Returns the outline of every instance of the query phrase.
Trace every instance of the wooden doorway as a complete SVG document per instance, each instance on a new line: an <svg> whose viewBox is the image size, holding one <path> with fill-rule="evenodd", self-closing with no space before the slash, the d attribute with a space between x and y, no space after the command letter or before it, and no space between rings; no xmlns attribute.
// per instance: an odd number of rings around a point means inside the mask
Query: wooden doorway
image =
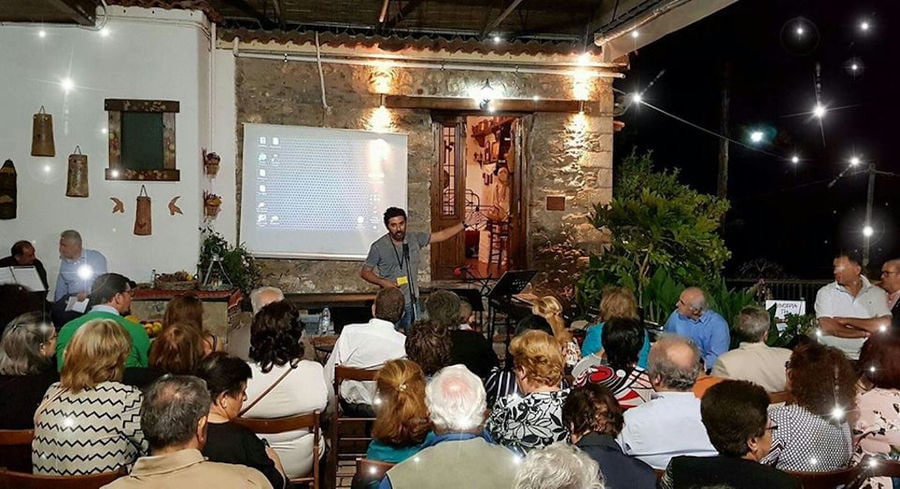
<svg viewBox="0 0 900 489"><path fill-rule="evenodd" d="M432 280L461 279L458 268L466 264L474 275L481 277L499 277L505 270L525 268L526 225L524 195L526 171L523 155L523 116L516 114L492 115L435 113L433 117L437 151L433 167L431 201L432 232L453 225L474 214L481 224L442 243L432 245L431 258Z"/></svg>

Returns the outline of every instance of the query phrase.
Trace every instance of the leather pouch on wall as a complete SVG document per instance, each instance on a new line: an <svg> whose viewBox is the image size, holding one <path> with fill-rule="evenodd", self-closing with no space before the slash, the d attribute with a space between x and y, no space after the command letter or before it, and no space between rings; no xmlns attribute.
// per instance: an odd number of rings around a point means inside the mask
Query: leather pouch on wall
<svg viewBox="0 0 900 489"><path fill-rule="evenodd" d="M88 156L81 153L80 147L76 146L75 152L68 157L68 162L67 185L66 196L71 197L89 197L88 167Z"/></svg>
<svg viewBox="0 0 900 489"><path fill-rule="evenodd" d="M134 234L140 236L148 236L152 234L152 223L151 200L147 193L145 186L142 184L140 193L136 200L136 209L134 229Z"/></svg>

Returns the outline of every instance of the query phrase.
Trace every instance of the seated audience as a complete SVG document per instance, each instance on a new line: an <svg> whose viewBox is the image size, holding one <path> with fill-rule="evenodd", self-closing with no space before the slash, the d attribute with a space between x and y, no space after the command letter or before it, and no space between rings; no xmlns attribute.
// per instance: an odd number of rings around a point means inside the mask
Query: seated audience
<svg viewBox="0 0 900 489"><path fill-rule="evenodd" d="M854 462L859 462L864 456L871 455L881 458L898 459L898 452L896 447L900 447L900 380L900 331L893 330L872 336L863 344L860 354L858 370L862 371L863 380L872 386L870 390L859 393L856 398L857 414L853 429L854 437L858 440L853 457ZM872 487L892 487L891 481L887 478L870 480Z"/></svg>
<svg viewBox="0 0 900 489"><path fill-rule="evenodd" d="M654 343L649 356L649 375L655 394L652 400L625 412L624 427L617 440L624 453L638 458L656 469L664 469L673 456L682 455L711 456L716 453L701 422L700 401L691 390L701 370L700 352L690 339L675 335L664 335Z"/></svg>
<svg viewBox="0 0 900 489"><path fill-rule="evenodd" d="M563 309L561 304L554 296L544 296L534 301L532 305L532 313L545 318L551 326L553 332L553 336L563 349L566 363L566 367L570 369L576 365L581 358L581 353L579 347L572 334L567 328L563 315Z"/></svg>
<svg viewBox="0 0 900 489"><path fill-rule="evenodd" d="M169 376L158 380L149 387L140 409L141 414L140 423L151 449L151 455L139 458L130 474L107 485L107 489L152 488L214 488L218 489L271 488L271 483L258 471L244 466L207 461L201 452L207 439L207 422L211 400L203 381L193 376Z"/></svg>
<svg viewBox="0 0 900 489"><path fill-rule="evenodd" d="M467 300L461 299L460 302L460 308L458 321L459 323L458 329L464 331L474 330L475 320L473 312L473 307Z"/></svg>
<svg viewBox="0 0 900 489"><path fill-rule="evenodd" d="M405 348L408 358L416 363L422 368L426 378L430 378L439 370L453 363L451 355L452 345L449 333L446 327L435 321L429 320L422 320L413 324L408 332L405 343Z"/></svg>
<svg viewBox="0 0 900 489"><path fill-rule="evenodd" d="M284 300L284 295L280 288L265 286L251 291L250 296L252 311L254 316L265 306L274 302L279 302Z"/></svg>
<svg viewBox="0 0 900 489"><path fill-rule="evenodd" d="M248 466L261 472L275 488L282 488L286 484L281 461L273 449L269 447L252 431L233 422L238 416L243 405L248 380L251 376L251 370L247 363L240 359L223 353L215 353L206 358L200 366L197 376L204 380L210 395L211 404L208 417L206 446L201 449L203 455L210 461Z"/></svg>
<svg viewBox="0 0 900 489"><path fill-rule="evenodd" d="M701 358L701 364L700 373L692 389L692 391L698 399L702 399L708 389L717 384L727 380L726 378L707 374L707 369L705 363Z"/></svg>
<svg viewBox="0 0 900 489"><path fill-rule="evenodd" d="M10 256L0 259L0 268L13 267L34 267L44 287L44 290L49 290L49 286L46 269L41 261L37 259L34 245L29 241L25 240L21 240L14 243L10 250Z"/></svg>
<svg viewBox="0 0 900 489"><path fill-rule="evenodd" d="M523 395L498 399L484 427L494 440L520 454L567 439L569 430L562 423L561 410L569 390L559 388L565 366L561 348L554 338L542 331L528 331L513 339L510 345L510 354L513 359L517 384Z"/></svg>
<svg viewBox="0 0 900 489"><path fill-rule="evenodd" d="M729 351L718 357L711 374L715 376L739 380L745 380L758 384L769 392L785 391L786 374L782 366L790 359L791 351L787 349L766 346L766 341L770 327L770 317L768 311L758 306L748 306L743 308L735 319L735 326L742 339L737 349Z"/></svg>
<svg viewBox="0 0 900 489"><path fill-rule="evenodd" d="M54 324L58 329L83 314L73 310L67 310L67 302L70 297L74 297L79 301L85 300L91 292L94 280L107 273L107 262L103 254L97 251L83 248L81 235L76 230L65 230L60 235L59 245L60 267L54 291L52 314Z"/></svg>
<svg viewBox="0 0 900 489"><path fill-rule="evenodd" d="M272 303L262 308L253 319L251 330L250 364L252 375L246 390L248 403L241 415L252 418L276 418L308 413L317 410L324 410L327 405L329 393L322 366L315 362L302 360L304 347L301 342L303 327L294 308L289 303L281 301ZM288 432L263 436L284 463L285 472L289 478L303 477L311 471L314 435L306 430ZM324 445L319 452L324 454Z"/></svg>
<svg viewBox="0 0 900 489"><path fill-rule="evenodd" d="M369 445L366 458L392 463L402 462L422 449L423 445L433 439L432 427L425 401L425 377L421 368L413 361L406 359L389 360L376 374L375 381L377 386L375 407L377 415L372 431L373 440Z"/></svg>
<svg viewBox="0 0 900 489"><path fill-rule="evenodd" d="M430 418L434 426L435 438L413 457L391 468L381 482L380 489L441 489L449 487L457 487L471 489L511 488L518 466L516 456L504 448L490 443L482 435L482 426L486 409L484 388L479 378L459 364L441 369L426 386L425 398Z"/></svg>
<svg viewBox="0 0 900 489"><path fill-rule="evenodd" d="M489 406L493 407L496 403L498 399L508 397L514 394L521 397L523 395L518 385L514 371L508 367L502 369L499 367L493 369L488 377L485 381L485 385L487 393L487 401ZM553 334L551 326L544 317L532 314L520 320L516 327L515 336L519 336L525 332L532 330L536 330L543 331L549 335ZM560 383L560 388L566 388L570 385L564 378Z"/></svg>
<svg viewBox="0 0 900 489"><path fill-rule="evenodd" d="M711 368L715 363L718 357L728 351L730 346L730 331L726 320L716 312L710 309L703 290L697 287L688 287L681 292L676 306L676 310L672 312L664 326L664 332L672 334L677 334L690 338L699 349L706 368Z"/></svg>
<svg viewBox="0 0 900 489"><path fill-rule="evenodd" d="M607 489L602 476L595 461L577 447L562 442L558 442L546 447L532 451L523 459L512 488L516 489Z"/></svg>
<svg viewBox="0 0 900 489"><path fill-rule="evenodd" d="M470 329L461 329L460 322L461 322L462 302L455 293L444 290L438 290L431 293L425 303L425 308L429 319L440 324L449 332L451 347L451 364L464 364L472 372L482 378L487 377L491 370L499 365L499 361L490 341L480 333Z"/></svg>
<svg viewBox="0 0 900 489"><path fill-rule="evenodd" d="M131 466L137 458L148 450L140 425L141 392L137 388L121 384L125 361L131 350L130 338L124 329L114 320L98 319L87 322L77 330L65 352L65 362L58 382L50 386L35 414L35 429L32 447L32 465L35 474L52 475L83 475L118 471Z"/></svg>
<svg viewBox="0 0 900 489"><path fill-rule="evenodd" d="M763 388L748 381L727 380L710 388L701 403L701 417L711 442L718 452L718 456L711 457L679 456L672 458L660 483L661 489L669 489L685 487L717 487L721 486L738 489L777 488L791 489L800 487L799 482L783 472L760 463L769 453L772 447L772 432L779 427L769 422L767 412L769 401L767 393Z"/></svg>
<svg viewBox="0 0 900 489"><path fill-rule="evenodd" d="M851 434L846 415L854 409L856 395L855 386L857 378L850 362L842 352L836 348L813 343L799 346L793 353L787 367L787 389L794 399L786 405L771 407L769 414L772 424L779 427L773 434L773 456L777 456L776 467L781 470L800 471L829 471L846 467L851 457Z"/></svg>
<svg viewBox="0 0 900 489"><path fill-rule="evenodd" d="M0 409L0 429L33 429L35 412L49 386L60 379L52 359L55 352L56 332L52 325L44 320L41 313L26 313L12 320L5 329L0 344Z"/></svg>
<svg viewBox="0 0 900 489"><path fill-rule="evenodd" d="M126 319L122 316L130 311L132 299L132 283L128 278L116 273L109 273L98 276L94 279L91 291L91 303L93 307L88 313L68 322L59 332L56 348L58 369L63 369L65 357L64 352L69 342L78 329L88 322L97 319L111 320L120 326L131 338L131 350L126 361L126 367L146 367L148 363L148 353L150 345L149 337L142 326Z"/></svg>
<svg viewBox="0 0 900 489"><path fill-rule="evenodd" d="M163 325L166 326L177 323L194 325L200 333L203 341L202 345L203 347L204 355L217 351L223 351L226 343L204 328L203 320L203 308L202 301L194 294L189 293L173 297L168 303L164 314Z"/></svg>
<svg viewBox="0 0 900 489"><path fill-rule="evenodd" d="M615 440L623 425L623 411L613 394L606 386L590 383L572 390L563 406L562 417L564 425L570 430L570 441L598 463L605 485L607 489L654 489L656 485L656 477L653 469L645 463L635 458L625 455Z"/></svg>
<svg viewBox="0 0 900 489"><path fill-rule="evenodd" d="M136 367L126 368L122 383L128 385L133 385L144 388L164 374L189 375L195 375L201 361L207 354L202 336L193 323L173 323L166 326L152 342L149 355L149 364L148 368Z"/></svg>
<svg viewBox="0 0 900 489"><path fill-rule="evenodd" d="M596 364L604 354L604 346L602 342L602 333L605 322L615 318L623 318L639 320L637 304L633 294L629 289L618 287L608 287L603 291L599 309L600 322L587 328L585 339L582 344L581 351L583 362L592 356ZM643 343L639 355L638 366L646 370L648 364L647 361L650 349L650 339L645 330ZM572 372L577 377L579 373Z"/></svg>
<svg viewBox="0 0 900 489"><path fill-rule="evenodd" d="M581 375L575 379L575 385L583 385L587 383L601 384L612 390L624 410L629 409L649 401L653 390L648 373L637 365L638 357L643 344L645 330L636 319L614 318L607 322L602 333L608 365L594 365L583 371Z"/></svg>
<svg viewBox="0 0 900 489"><path fill-rule="evenodd" d="M396 288L383 288L377 293L372 309L373 318L364 324L351 324L344 326L325 365L324 371L325 379L329 387L333 386L334 378L334 369L335 365L364 369L376 369L382 366L386 361L406 357L405 342L407 337L395 329L404 311L404 300L402 292ZM342 381L340 388L341 408L349 415L371 417L375 415L372 405L375 388L374 382Z"/></svg>

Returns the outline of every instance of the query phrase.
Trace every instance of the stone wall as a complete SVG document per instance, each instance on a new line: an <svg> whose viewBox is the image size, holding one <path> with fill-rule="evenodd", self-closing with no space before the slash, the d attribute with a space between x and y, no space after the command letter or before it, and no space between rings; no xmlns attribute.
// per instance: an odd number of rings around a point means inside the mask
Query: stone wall
<svg viewBox="0 0 900 489"><path fill-rule="evenodd" d="M592 107L595 114L610 114L612 110L611 79L573 80L570 76L389 68L323 64L327 109L323 107L317 64L263 59L238 58L236 64L237 138L243 140L241 123L265 123L368 130L388 130L408 134L408 190L410 230L430 230L430 190L432 165L436 164L432 120L428 110L378 109L381 94L465 97L488 79L497 91L510 98L572 99L574 93L586 94L588 100L599 101L600 107ZM593 202L610 200L611 194L612 138L612 116L538 113L525 118L525 155L528 165L526 204L528 208L528 258L531 266L550 271L571 270L582 251L597 247L600 237L585 221ZM264 283L280 287L290 293L319 292L343 292L369 290L370 286L357 276L361 262L261 259ZM545 206L547 195L566 197L566 211L546 211ZM541 281L560 293L565 285L555 274L542 274ZM424 259L418 275L421 284L430 282L430 266ZM241 181L241 144L238 143L237 182Z"/></svg>

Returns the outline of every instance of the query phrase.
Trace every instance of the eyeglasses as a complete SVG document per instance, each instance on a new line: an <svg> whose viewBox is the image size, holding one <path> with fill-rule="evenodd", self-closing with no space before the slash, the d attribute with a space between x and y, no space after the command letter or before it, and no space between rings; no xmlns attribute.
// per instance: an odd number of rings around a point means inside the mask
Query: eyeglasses
<svg viewBox="0 0 900 489"><path fill-rule="evenodd" d="M900 271L894 271L882 270L881 273L881 275L889 275L896 274L900 273Z"/></svg>
<svg viewBox="0 0 900 489"><path fill-rule="evenodd" d="M768 431L773 431L778 429L778 426L776 425L769 425L765 428L767 432Z"/></svg>

